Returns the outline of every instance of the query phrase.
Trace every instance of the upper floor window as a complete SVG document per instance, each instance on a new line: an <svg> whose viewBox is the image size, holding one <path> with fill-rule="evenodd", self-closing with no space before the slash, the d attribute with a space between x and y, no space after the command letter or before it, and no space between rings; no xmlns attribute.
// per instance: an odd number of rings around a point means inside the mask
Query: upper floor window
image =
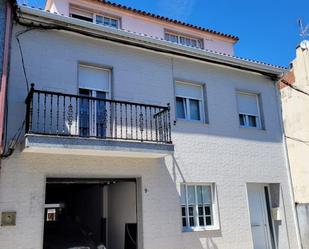
<svg viewBox="0 0 309 249"><path fill-rule="evenodd" d="M198 121L202 121L203 119L203 86L195 84L179 82L176 82L175 86L176 104L176 117L179 119L193 120Z"/></svg>
<svg viewBox="0 0 309 249"><path fill-rule="evenodd" d="M201 48L202 50L203 46L203 40L201 39L190 37L183 35L174 33L166 32L165 33L165 40L175 43L192 47Z"/></svg>
<svg viewBox="0 0 309 249"><path fill-rule="evenodd" d="M109 17L100 15L96 15L96 23L102 25L111 27L115 28L119 28L119 20L114 18Z"/></svg>
<svg viewBox="0 0 309 249"><path fill-rule="evenodd" d="M237 99L239 118L239 123L241 127L257 128L261 129L261 121L259 103L259 96L258 94L242 92L237 92Z"/></svg>
<svg viewBox="0 0 309 249"><path fill-rule="evenodd" d="M70 11L70 16L74 18L79 19L84 21L93 22L93 13L86 11L75 8L71 8Z"/></svg>
<svg viewBox="0 0 309 249"><path fill-rule="evenodd" d="M182 225L184 230L206 229L210 227L218 227L217 202L215 197L214 184L181 184L181 207Z"/></svg>
<svg viewBox="0 0 309 249"><path fill-rule="evenodd" d="M119 19L107 16L94 13L89 11L83 10L73 7L71 7L70 11L70 15L71 17L85 21L92 22L102 25L114 28L119 28Z"/></svg>

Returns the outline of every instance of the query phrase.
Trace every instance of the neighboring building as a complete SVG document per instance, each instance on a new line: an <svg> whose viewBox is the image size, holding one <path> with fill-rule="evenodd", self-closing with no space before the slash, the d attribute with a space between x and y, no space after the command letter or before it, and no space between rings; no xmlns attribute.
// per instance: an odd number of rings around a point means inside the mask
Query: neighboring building
<svg viewBox="0 0 309 249"><path fill-rule="evenodd" d="M12 4L14 4L14 0L10 2L6 0L0 0L0 156L3 150L4 130L6 104L7 84L7 79L9 59L9 51L11 36L11 31L12 27L11 23L12 15ZM0 166L1 168L1 161Z"/></svg>
<svg viewBox="0 0 309 249"><path fill-rule="evenodd" d="M8 100L7 140L14 153L2 162L0 189L0 209L2 216L0 232L0 248L70 248L80 246L95 248L104 245L108 249L138 248L151 249L210 249L217 248L240 249L300 249L282 126L276 82L286 69L236 57L232 49L238 38L103 1L47 1L47 11L20 5L19 22L13 28ZM20 44L15 40L18 34Z"/></svg>
<svg viewBox="0 0 309 249"><path fill-rule="evenodd" d="M282 104L285 130L287 141L288 152L295 198L296 209L298 217L303 247L303 249L309 249L309 169L308 165L309 159L309 130L308 126L309 120L309 42L304 40L296 50L296 57L292 64L291 70L283 79L281 83L281 88Z"/></svg>

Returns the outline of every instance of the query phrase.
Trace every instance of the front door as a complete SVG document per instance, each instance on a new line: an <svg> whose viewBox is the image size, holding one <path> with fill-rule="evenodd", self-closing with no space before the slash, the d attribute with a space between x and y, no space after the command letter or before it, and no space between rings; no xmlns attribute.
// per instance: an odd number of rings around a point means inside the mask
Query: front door
<svg viewBox="0 0 309 249"><path fill-rule="evenodd" d="M275 249L272 248L270 232L270 225L268 220L267 205L265 193L267 190L267 186L264 184L247 184L248 195L250 215L251 228L253 241L254 249Z"/></svg>

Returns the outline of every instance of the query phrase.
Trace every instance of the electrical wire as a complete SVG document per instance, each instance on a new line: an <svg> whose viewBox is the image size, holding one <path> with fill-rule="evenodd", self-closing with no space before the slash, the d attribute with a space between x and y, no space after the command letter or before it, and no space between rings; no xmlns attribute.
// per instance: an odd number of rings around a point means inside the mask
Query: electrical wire
<svg viewBox="0 0 309 249"><path fill-rule="evenodd" d="M287 138L291 140L292 140L302 143L307 146L309 147L309 141L302 140L298 138L288 136L284 136Z"/></svg>
<svg viewBox="0 0 309 249"><path fill-rule="evenodd" d="M306 95L309 96L309 93L306 92L298 88L297 87L292 85L292 84L287 81L283 79L282 78L281 82L292 89L296 91Z"/></svg>

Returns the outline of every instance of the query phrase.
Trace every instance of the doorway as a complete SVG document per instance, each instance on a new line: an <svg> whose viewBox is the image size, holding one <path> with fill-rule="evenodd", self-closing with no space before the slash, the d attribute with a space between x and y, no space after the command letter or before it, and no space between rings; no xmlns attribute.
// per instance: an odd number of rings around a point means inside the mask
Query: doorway
<svg viewBox="0 0 309 249"><path fill-rule="evenodd" d="M266 184L248 184L247 186L250 216L251 229L254 249L276 249L274 237L273 222L271 214L271 203L269 191L269 186Z"/></svg>
<svg viewBox="0 0 309 249"><path fill-rule="evenodd" d="M44 242L43 249L77 249L81 248L86 249L137 249L137 230L136 179L80 179L48 178L46 185L45 212L44 221Z"/></svg>

